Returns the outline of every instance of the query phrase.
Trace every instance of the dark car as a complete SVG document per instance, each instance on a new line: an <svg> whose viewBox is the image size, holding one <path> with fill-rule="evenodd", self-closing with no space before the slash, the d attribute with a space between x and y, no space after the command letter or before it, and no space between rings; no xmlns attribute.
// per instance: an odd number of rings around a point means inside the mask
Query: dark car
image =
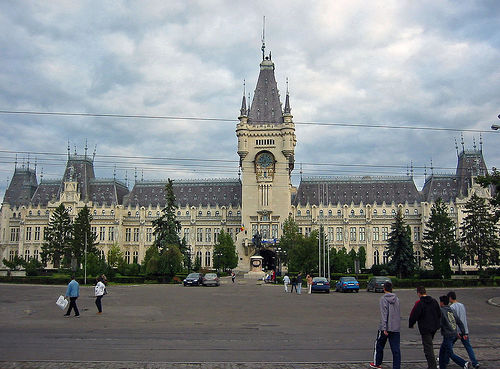
<svg viewBox="0 0 500 369"><path fill-rule="evenodd" d="M373 291L374 292L383 292L384 290L384 283L387 282L391 282L391 279L388 277L378 276L374 276L368 281L367 286L367 292Z"/></svg>
<svg viewBox="0 0 500 369"><path fill-rule="evenodd" d="M203 274L199 273L190 273L184 280L183 282L184 286L198 286L202 285L203 281Z"/></svg>
<svg viewBox="0 0 500 369"><path fill-rule="evenodd" d="M351 291L359 292L359 282L357 281L355 277L341 277L339 281L336 284L336 292L340 292L340 291L344 292Z"/></svg>
<svg viewBox="0 0 500 369"><path fill-rule="evenodd" d="M320 291L328 293L330 292L330 284L328 280L326 278L322 277L314 277L312 281L311 292Z"/></svg>
<svg viewBox="0 0 500 369"><path fill-rule="evenodd" d="M216 273L208 273L203 276L203 282L202 282L204 286L219 286L220 282L219 283L219 279Z"/></svg>

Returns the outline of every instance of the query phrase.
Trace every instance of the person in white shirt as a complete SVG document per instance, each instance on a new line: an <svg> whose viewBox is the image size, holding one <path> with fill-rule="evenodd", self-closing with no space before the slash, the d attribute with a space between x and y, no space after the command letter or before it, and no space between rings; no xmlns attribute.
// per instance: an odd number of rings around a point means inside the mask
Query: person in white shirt
<svg viewBox="0 0 500 369"><path fill-rule="evenodd" d="M288 292L287 288L290 283L290 279L288 275L285 275L283 279L285 292Z"/></svg>
<svg viewBox="0 0 500 369"><path fill-rule="evenodd" d="M449 299L451 309L456 313L459 318L463 323L465 328L465 335L461 335L460 338L463 345L467 352L473 367L474 368L479 368L480 366L476 358L472 347L470 343L469 333L465 306L461 303L457 301L457 297L455 291L450 291L447 295Z"/></svg>
<svg viewBox="0 0 500 369"><path fill-rule="evenodd" d="M102 280L102 276L97 278L97 283L95 287L95 294L96 298L95 303L97 307L98 311L97 315L98 314L102 314L102 304L101 300L105 293L105 285Z"/></svg>

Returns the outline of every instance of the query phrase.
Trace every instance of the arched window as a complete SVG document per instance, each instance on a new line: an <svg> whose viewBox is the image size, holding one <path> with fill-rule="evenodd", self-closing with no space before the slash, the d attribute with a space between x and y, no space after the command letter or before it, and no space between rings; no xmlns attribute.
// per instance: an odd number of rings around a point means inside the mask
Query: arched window
<svg viewBox="0 0 500 369"><path fill-rule="evenodd" d="M211 216L211 212L209 209L207 212L207 216Z"/></svg>
<svg viewBox="0 0 500 369"><path fill-rule="evenodd" d="M332 216L333 215L333 211L331 210L328 211L328 216Z"/></svg>
<svg viewBox="0 0 500 369"><path fill-rule="evenodd" d="M114 210L112 210L110 211L111 215L114 215Z"/></svg>
<svg viewBox="0 0 500 369"><path fill-rule="evenodd" d="M134 251L133 254L133 263L138 264L138 251Z"/></svg>
<svg viewBox="0 0 500 369"><path fill-rule="evenodd" d="M301 216L301 210L297 210L297 216Z"/></svg>
<svg viewBox="0 0 500 369"><path fill-rule="evenodd" d="M409 215L409 209L406 209L405 211L405 215Z"/></svg>
<svg viewBox="0 0 500 369"><path fill-rule="evenodd" d="M32 216L32 211L30 210L29 212L29 216Z"/></svg>
<svg viewBox="0 0 500 369"><path fill-rule="evenodd" d="M138 217L139 217L139 211L136 211L135 216Z"/></svg>
<svg viewBox="0 0 500 369"><path fill-rule="evenodd" d="M392 209L392 215L395 215L396 214L396 210L394 209Z"/></svg>
<svg viewBox="0 0 500 369"><path fill-rule="evenodd" d="M203 212L202 214L202 211L199 211L198 214L198 216L202 216Z"/></svg>
<svg viewBox="0 0 500 369"><path fill-rule="evenodd" d="M39 251L40 250L36 249L34 251L34 259L38 261L39 257Z"/></svg>
<svg viewBox="0 0 500 369"><path fill-rule="evenodd" d="M363 215L364 214L364 210L362 209L360 209L360 215Z"/></svg>
<svg viewBox="0 0 500 369"><path fill-rule="evenodd" d="M373 254L373 264L378 265L380 264L379 259L379 251L377 250L375 250Z"/></svg>
<svg viewBox="0 0 500 369"><path fill-rule="evenodd" d="M130 218L131 215L131 212L129 210L127 214Z"/></svg>
<svg viewBox="0 0 500 369"><path fill-rule="evenodd" d="M374 209L373 212L374 215L377 215L377 209Z"/></svg>
<svg viewBox="0 0 500 369"><path fill-rule="evenodd" d="M25 250L25 252L24 257L25 261L29 261L30 257L30 250L26 249L28 250Z"/></svg>
<svg viewBox="0 0 500 369"><path fill-rule="evenodd" d="M387 250L383 252L383 264L388 264L389 262L389 257L388 252Z"/></svg>
<svg viewBox="0 0 500 369"><path fill-rule="evenodd" d="M97 210L94 210L93 213L93 215L97 215Z"/></svg>
<svg viewBox="0 0 500 369"><path fill-rule="evenodd" d="M453 214L454 214L454 207L451 207L450 209L450 213Z"/></svg>
<svg viewBox="0 0 500 369"><path fill-rule="evenodd" d="M323 210L320 210L319 213L320 217L323 217L324 213L323 214Z"/></svg>
<svg viewBox="0 0 500 369"><path fill-rule="evenodd" d="M308 215L310 215L310 210L306 210L306 215L310 216Z"/></svg>
<svg viewBox="0 0 500 369"><path fill-rule="evenodd" d="M414 214L417 215L418 215L418 209L414 209Z"/></svg>
<svg viewBox="0 0 500 369"><path fill-rule="evenodd" d="M211 255L210 251L206 251L205 256L205 265L206 267L211 266Z"/></svg>
<svg viewBox="0 0 500 369"><path fill-rule="evenodd" d="M232 211L229 211L228 214L228 216L232 216Z"/></svg>
<svg viewBox="0 0 500 369"><path fill-rule="evenodd" d="M215 211L215 216L219 216L220 215L219 211Z"/></svg>
<svg viewBox="0 0 500 369"><path fill-rule="evenodd" d="M354 209L352 209L350 213L352 213L350 214L354 216L355 214L355 213Z"/></svg>
<svg viewBox="0 0 500 369"><path fill-rule="evenodd" d="M41 215L41 211L39 209L37 212L38 217L39 216Z"/></svg>
<svg viewBox="0 0 500 369"><path fill-rule="evenodd" d="M105 215L105 210L102 210L102 215Z"/></svg>
<svg viewBox="0 0 500 369"><path fill-rule="evenodd" d="M386 209L383 209L382 212L385 216L386 213Z"/></svg>
<svg viewBox="0 0 500 369"><path fill-rule="evenodd" d="M130 264L130 251L126 251L125 254L125 260L127 264Z"/></svg>

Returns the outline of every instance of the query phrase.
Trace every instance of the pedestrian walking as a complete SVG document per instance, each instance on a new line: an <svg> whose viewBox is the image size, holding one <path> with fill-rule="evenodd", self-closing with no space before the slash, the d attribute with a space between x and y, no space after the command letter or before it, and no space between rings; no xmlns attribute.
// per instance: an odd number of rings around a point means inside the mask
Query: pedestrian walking
<svg viewBox="0 0 500 369"><path fill-rule="evenodd" d="M311 277L312 276L308 274L306 277L307 284L308 290L308 294L311 294L312 292L312 290L313 278Z"/></svg>
<svg viewBox="0 0 500 369"><path fill-rule="evenodd" d="M457 297L455 291L450 291L447 295L449 299L451 309L456 313L464 325L465 329L465 335L460 336L461 341L468 354L471 363L474 368L479 368L480 366L479 362L478 362L470 342L470 338L468 326L465 306L461 303L457 301Z"/></svg>
<svg viewBox="0 0 500 369"><path fill-rule="evenodd" d="M441 332L443 339L439 353L439 369L446 369L451 357L451 359L460 367L467 369L471 367L470 363L465 361L464 359L453 353L453 348L454 344L460 336L457 327L459 328L462 334L466 337L464 325L456 313L449 305L449 299L447 295L440 296L441 318Z"/></svg>
<svg viewBox="0 0 500 369"><path fill-rule="evenodd" d="M287 288L290 283L290 279L288 275L286 274L283 279L284 286L285 292L288 292Z"/></svg>
<svg viewBox="0 0 500 369"><path fill-rule="evenodd" d="M370 368L382 369L381 365L383 361L383 352L387 339L389 342L393 358L393 369L401 369L401 363L400 338L401 319L399 298L392 291L392 283L388 281L384 283L384 295L380 298L379 305L381 317L375 343L374 356L374 361L370 363Z"/></svg>
<svg viewBox="0 0 500 369"><path fill-rule="evenodd" d="M291 283L291 289L290 293L293 293L294 287L296 292L297 292L297 278L296 276L292 276Z"/></svg>
<svg viewBox="0 0 500 369"><path fill-rule="evenodd" d="M235 279L236 275L234 271L231 273L231 277L232 283L235 283Z"/></svg>
<svg viewBox="0 0 500 369"><path fill-rule="evenodd" d="M75 317L79 317L80 315L78 308L76 304L76 301L79 296L79 284L76 280L74 275L71 275L71 280L68 285L67 288L65 296L70 298L69 308L64 316L69 317L72 310L74 309Z"/></svg>
<svg viewBox="0 0 500 369"><path fill-rule="evenodd" d="M303 277L301 272L299 272L299 274L297 276L297 281L296 288L297 294L301 294L302 284Z"/></svg>
<svg viewBox="0 0 500 369"><path fill-rule="evenodd" d="M95 294L96 298L95 303L97 307L98 311L97 315L98 314L102 314L102 298L104 295L106 290L106 286L104 284L102 280L102 277L97 277L97 282L95 288Z"/></svg>
<svg viewBox="0 0 500 369"><path fill-rule="evenodd" d="M437 365L433 347L433 339L437 330L440 328L441 310L439 305L435 299L427 295L425 287L419 286L417 289L417 295L419 296L419 300L415 304L410 314L409 321L409 327L412 328L418 321L418 326L422 341L423 348L429 369L437 369Z"/></svg>

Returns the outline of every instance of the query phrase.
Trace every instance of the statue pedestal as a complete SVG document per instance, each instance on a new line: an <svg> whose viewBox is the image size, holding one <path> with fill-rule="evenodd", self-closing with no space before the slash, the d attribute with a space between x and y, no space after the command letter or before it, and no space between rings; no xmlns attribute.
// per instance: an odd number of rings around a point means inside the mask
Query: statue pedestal
<svg viewBox="0 0 500 369"><path fill-rule="evenodd" d="M250 258L250 270L248 273L244 274L244 278L247 279L257 280L265 278L265 274L262 270L263 257L261 256L255 255L251 257Z"/></svg>

